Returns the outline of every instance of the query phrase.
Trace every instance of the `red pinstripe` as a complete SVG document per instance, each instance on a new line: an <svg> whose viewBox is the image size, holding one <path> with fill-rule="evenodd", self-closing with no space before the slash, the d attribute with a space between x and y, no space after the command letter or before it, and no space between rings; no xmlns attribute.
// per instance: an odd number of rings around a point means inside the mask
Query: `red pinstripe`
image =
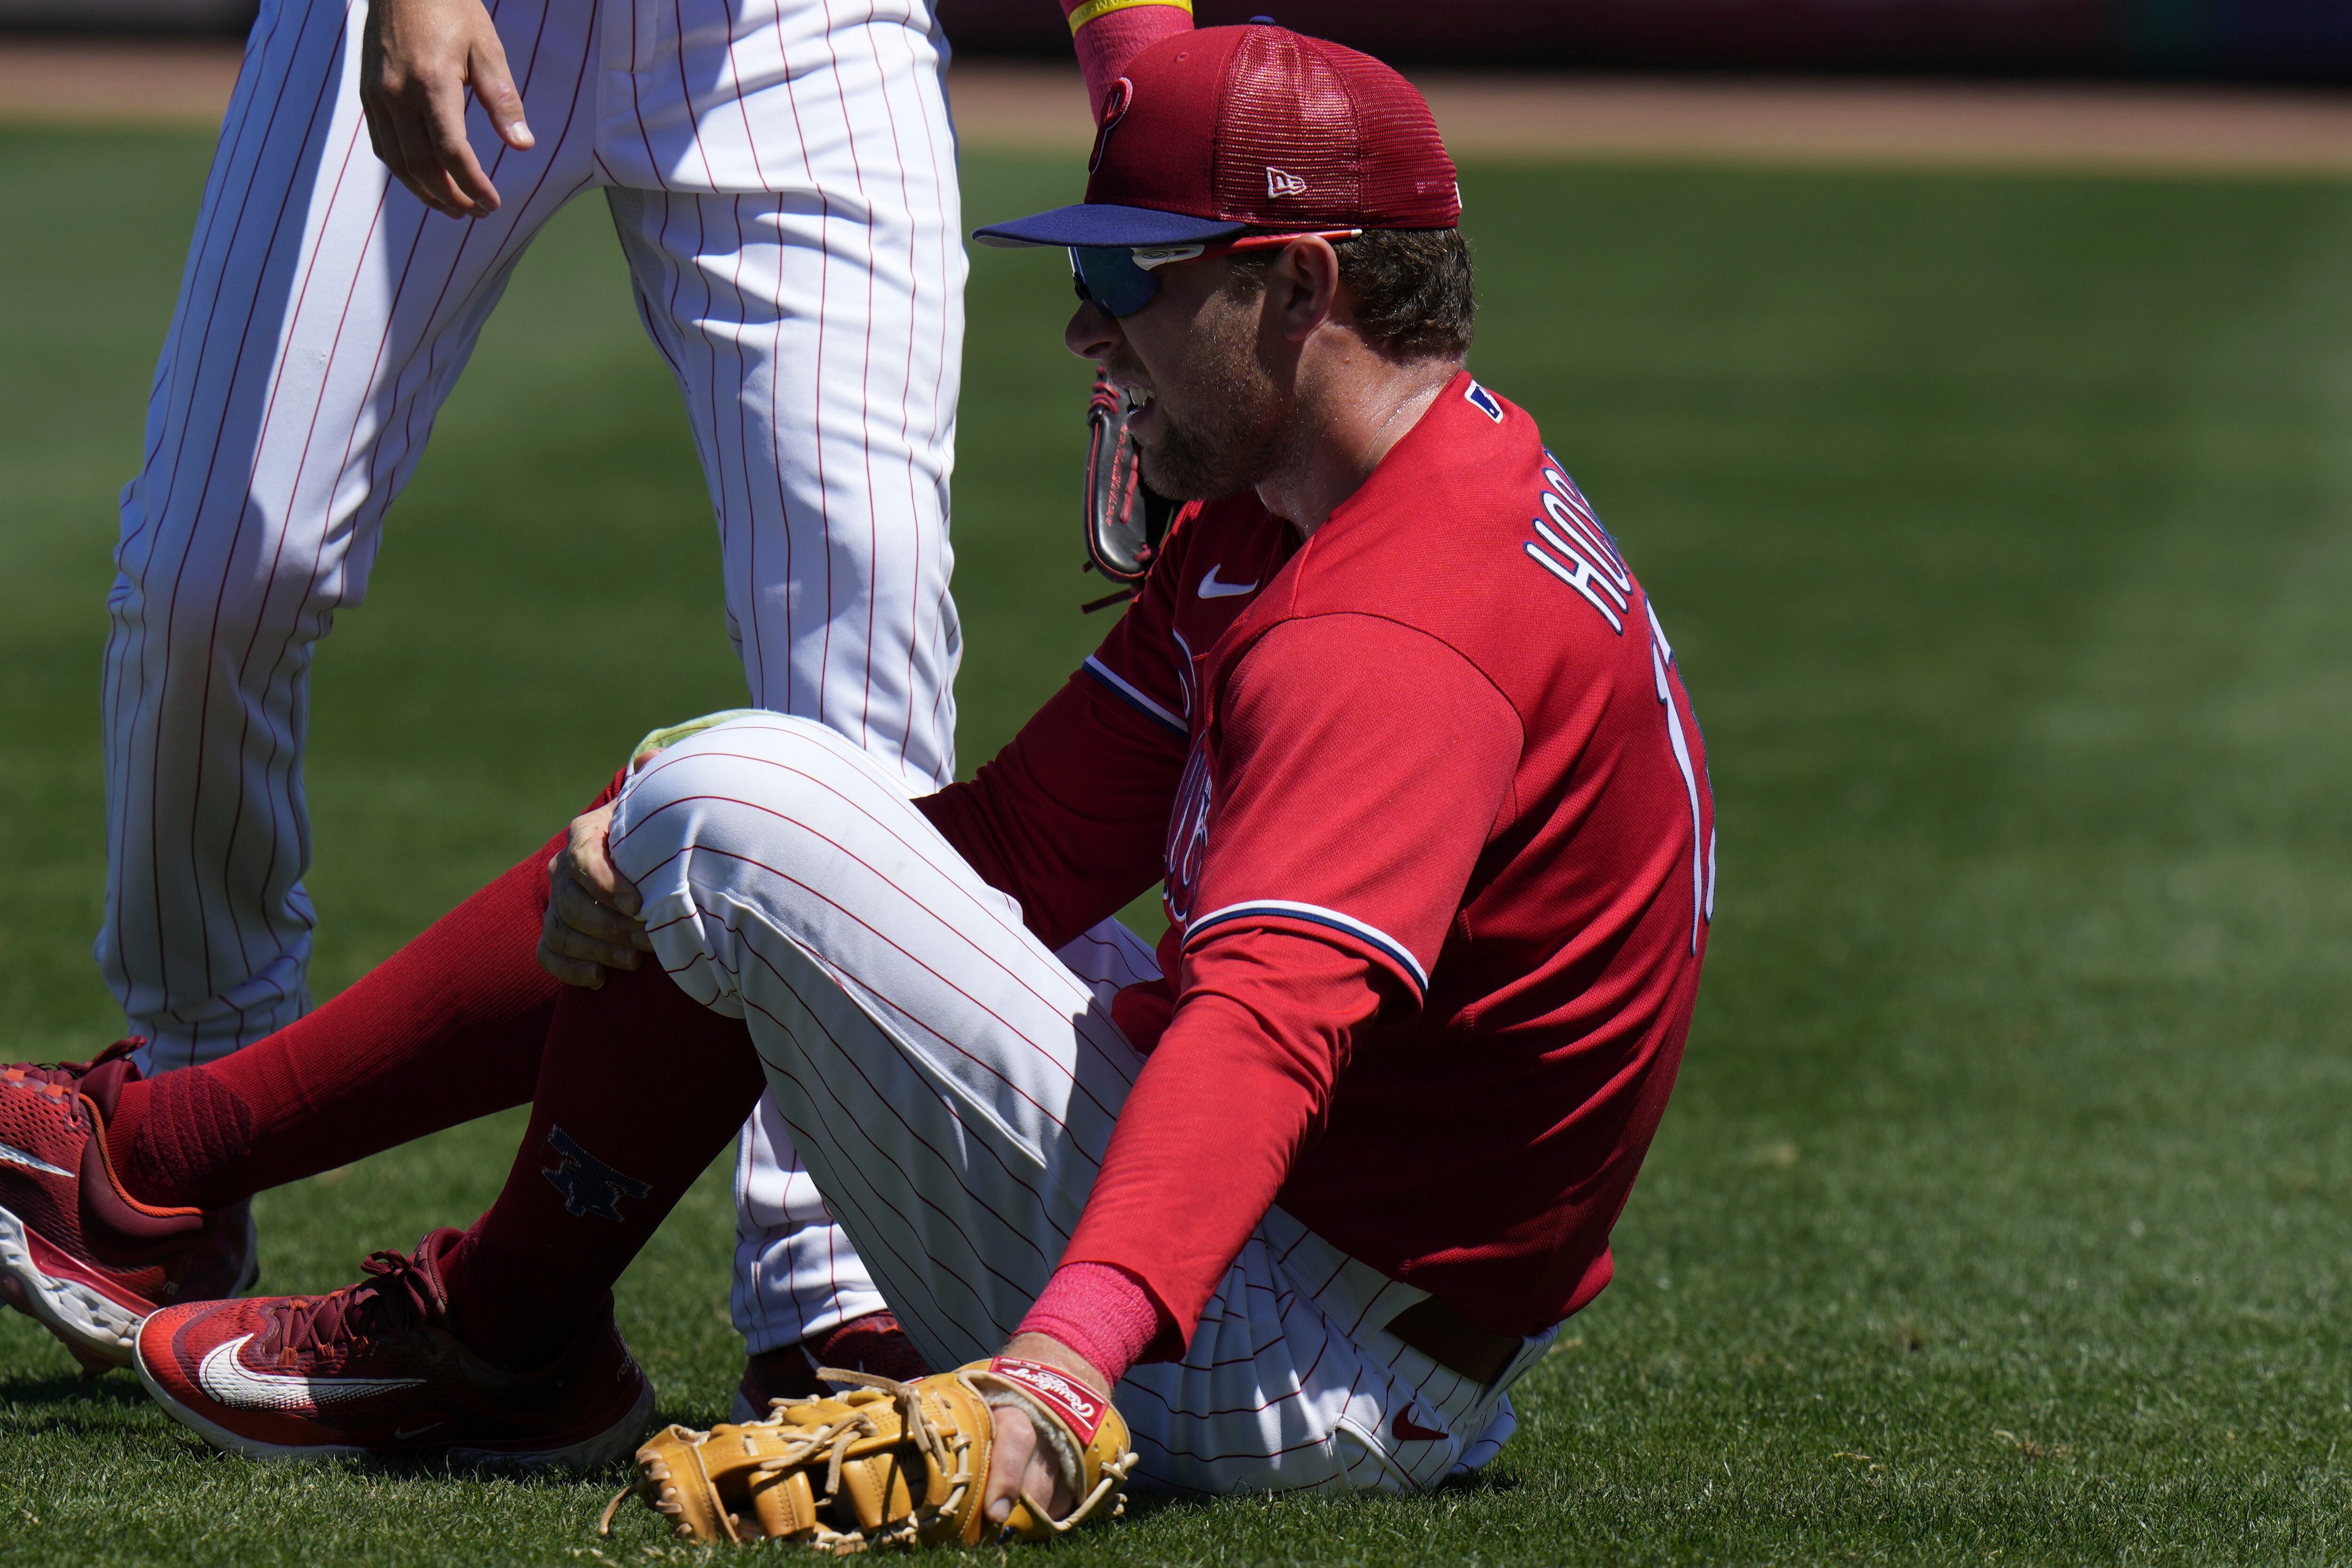
<svg viewBox="0 0 2352 1568"><path fill-rule="evenodd" d="M754 957L796 1000L825 1036L828 1044L849 1069L856 1074L866 1091L883 1110L908 1133L909 1139L939 1161L950 1174L959 1168L948 1154L928 1142L918 1126L907 1120L893 1099L875 1083L855 1054L843 1049L839 1041L789 976L775 969L765 958L754 952ZM1007 1184L1039 1205L1039 1215L1055 1232L1057 1241L1066 1243L1067 1232L1055 1226L1045 1211L1045 1195L1024 1178L1016 1169L1006 1163L992 1143L982 1144ZM1041 1264L1051 1260L1019 1225L975 1191L960 1181L956 1184L993 1218L1036 1253ZM908 1059L886 1033L882 1037L919 1080L923 1076L919 1066ZM790 1032L783 1021L776 1018L753 1001L745 998L744 1006L760 1011L780 1028ZM910 1184L910 1190L924 1205L938 1211L938 1205L924 1194L919 1184ZM889 1157L861 1123L853 1121L860 1134L873 1145L877 1154ZM829 1082L824 1084L828 1098L846 1113L849 1108ZM1015 1283L982 1260L983 1266L1011 1285ZM770 1061L763 1052L761 1059L781 1072L787 1072L785 1066ZM1097 1163L1080 1151L1076 1157L1086 1159L1089 1164ZM940 1209L941 1218L952 1218ZM909 1230L916 1228L908 1221Z"/></svg>
<svg viewBox="0 0 2352 1568"><path fill-rule="evenodd" d="M770 770L822 791L853 811L901 848L940 868L944 864L934 858L933 846L905 835L816 773L744 752L701 749L694 754L698 759L720 758ZM943 868L949 885L963 895L963 905L1015 942L1027 940L1026 928L1006 917L998 902L971 896ZM729 795L695 795L678 797L674 805L701 799L739 805L810 833L855 859L855 853L799 819L760 803ZM1121 1037L1121 1052L1112 1052L1096 1034L1081 1036L1106 1065L1130 1085L1134 1075L1122 1065L1132 1050ZM1045 994L1018 974L1000 964L998 968L1040 1003L1059 1009L1063 1000ZM650 762L637 776L647 781L667 772L677 759L672 757ZM649 817L631 821L615 842L625 844ZM887 883L881 872L860 858L859 863Z"/></svg>
<svg viewBox="0 0 2352 1568"><path fill-rule="evenodd" d="M554 167L551 156L542 162L528 190L515 207L516 216L494 250L490 266L483 275L485 286L512 264L509 253L516 251L530 226L526 221ZM243 772L237 776L237 795L232 815L229 838L222 858L222 876L226 881L233 865L237 833L242 825L245 802ZM533 33L530 49L520 75L520 91L527 97L534 77L548 17L547 8L542 5L538 30ZM316 430L326 384L322 378L320 385L321 398L313 405L310 432L307 435L301 458L298 462L289 494L299 494ZM581 83L585 79L586 50L583 50L580 70L572 85L572 92L553 143L560 145L569 134L578 106ZM290 624L286 635L280 638L277 655L273 658L265 689L273 689L283 672L294 645L294 626ZM341 195L343 182L357 147L358 130L357 126L345 145L343 162L329 200L329 216ZM260 639L262 626L268 623L266 595L265 610L257 619L239 663L240 675L250 669L252 656ZM273 374L271 391L261 427L265 435L275 410L278 390L282 382L286 363L282 359ZM444 295L454 278L466 247L480 230L471 226L465 231L457 253L451 258L449 277L443 285ZM311 268L306 266L303 285L289 320L289 327L299 320L300 307L307 298ZM273 551L270 580L274 584L287 537L281 531ZM264 879L265 886L275 875L280 843L274 832L270 845L271 861ZM257 439L247 482L249 490L258 475L262 440ZM250 710L240 710L240 751L244 750L251 723ZM494 180L502 169L505 151L502 142L489 167ZM339 348L342 328L340 321L335 341L330 351L329 366L331 372L334 354ZM343 320L347 321L358 274L355 270L353 289L346 295ZM437 359L443 339L436 335L431 357ZM418 217L418 239L421 244L423 226L429 219L421 213ZM392 313L388 313L383 342L390 341ZM412 405L410 430L404 432L413 440L413 422L417 409ZM372 472L369 491L371 497L378 491ZM278 752L274 735L270 756L274 764ZM225 563L221 597L225 598L226 567ZM312 571L314 581L319 555L314 552ZM430 363L424 382L428 385L432 379ZM280 942L278 955L282 956L285 949ZM381 216L383 197L379 200L379 212ZM310 259L315 264L316 254Z"/></svg>
<svg viewBox="0 0 2352 1568"><path fill-rule="evenodd" d="M807 834L831 848L836 848L844 856L854 860L866 869L877 879L884 884L909 902L915 902L909 893L893 881L880 869L867 860L864 860L853 848L821 832L793 816L785 816L782 811L777 811L770 806L763 806L756 802L746 802L746 799L740 799L730 795L683 795L671 802L667 802L640 818L634 818L630 821L630 825L621 834L621 838L617 841L624 845L646 823L651 823L674 806L685 806L695 802L715 802L715 804L727 804L727 806L741 806L748 811L753 811L761 816L767 816L767 818L773 818L781 823L785 823L802 832L807 832ZM765 872L786 881L791 881L792 886L801 886L815 898L821 898L844 914L849 914L849 920L853 920L867 929L893 947L898 947L898 951L928 971L942 983L959 994L963 994L967 1002L973 1002L973 1006L981 1006L978 999L974 999L959 985L955 985L955 980L948 980L948 975L944 975L929 966L907 950L884 933L861 917L830 900L825 894L814 889L807 889L807 884L803 884L791 877L791 872L785 872L778 868L772 868L772 865L765 865L749 856L740 856L733 851L724 851L724 848L716 848L709 844L699 844L696 848L696 853L706 853L706 856L722 856L722 858L731 858L731 860L741 860L748 865L755 865ZM1050 1008L1056 1008L1066 1005L1052 996L1048 996L1029 983L1024 976L1002 963L995 963L995 959L990 959L987 950L972 941L961 931L957 931L957 938L965 942L976 952L992 963L997 969L997 973L1007 976L1013 983L1042 1004ZM1103 1062L1114 1072L1118 1072L1120 1077L1129 1084L1134 1084L1134 1075L1129 1072L1119 1072L1122 1066L1118 1056L1113 1056L1101 1047L1101 1042L1092 1037L1082 1037L1097 1056L1103 1057ZM1061 1068L1061 1064L1046 1048L1024 1035L1018 1035L1018 1030L1013 1030L1020 1040L1024 1039L1028 1046L1051 1063L1064 1074L1073 1079L1073 1084L1077 1080L1068 1068ZM990 1018L996 1018L998 1023L1003 1023L1007 1030L1012 1030L1013 1025L1003 1018L997 1018L996 1013L990 1013ZM1098 1112L1108 1113L1103 1111L1103 1106L1090 1096L1087 1096ZM898 839L898 844L911 850L916 847L903 839ZM985 913L985 905L980 900L971 900L974 905L978 905ZM949 921L940 921L952 931L955 927ZM824 781L811 781L824 788ZM1002 929L1008 929L1001 921L996 923ZM661 863L656 863L656 867L651 869L658 869L658 865L666 865L666 859ZM803 778L807 778L807 773L799 773ZM797 774L797 769L785 769L785 771L794 771ZM866 980L858 980L862 986ZM895 1007L897 1002L891 1002ZM929 1027L929 1024L923 1026Z"/></svg>
<svg viewBox="0 0 2352 1568"><path fill-rule="evenodd" d="M941 398L948 352L946 342L947 316L941 313L940 338L935 351L935 373L930 404L936 409ZM905 690L910 695L899 743L902 754L910 742L913 713L915 638L910 637ZM942 272L948 268L946 237L951 229L937 182L933 183L933 207L938 231L942 237L940 259ZM910 433L908 389L913 379L913 330L910 322L906 381L902 384L901 440L908 443ZM928 113L921 113L929 167L939 167L938 153ZM921 270L916 260L914 238L909 233L909 273L916 280L916 290L910 299L919 302ZM911 447L909 443L908 468L909 509L919 511ZM910 36L898 34L906 49L909 74L919 68ZM918 591L921 574L920 535L909 595ZM917 636L921 632L920 605L909 600L909 616ZM939 706L948 689L945 680L935 683L933 720L936 725ZM903 199L907 189L903 157L898 162ZM891 120L894 153L898 149L895 111ZM932 625L939 625L939 605L933 605ZM877 71L882 70L877 50ZM912 24L910 9L906 19Z"/></svg>
<svg viewBox="0 0 2352 1568"><path fill-rule="evenodd" d="M1034 1050L1044 1060L1070 1079L1074 1089L1085 1095L1074 1073L1052 1056L1044 1047L1020 1031L1017 1026L981 1001L944 973L863 918L822 891L782 870L751 857L705 845L696 848L697 855L736 860L757 868L821 901L860 926L982 1011ZM906 1004L874 986L869 980L852 973L849 977L936 1037L972 1065L1005 1083L1006 1088L1059 1127L1063 1122L1026 1091L1006 1079L991 1063L957 1045L949 1035L908 1007ZM848 854L846 847L811 830L814 836ZM1099 1112L1108 1115L1090 1093L1086 1096ZM703 797L735 805L748 804L716 796ZM650 870L657 871L665 862L657 862ZM868 865L866 868L881 878L882 874Z"/></svg>
<svg viewBox="0 0 2352 1568"><path fill-rule="evenodd" d="M898 1121L917 1142L922 1142L920 1131L902 1115L894 1100L866 1075L863 1065L857 1061L854 1054L841 1050L839 1041L825 1026L820 1015L809 1008L805 998L793 983L790 977L780 971L762 954L747 945L746 949L761 967L789 991L816 1022L819 1029L826 1034L827 1039L853 1071L857 1073L866 1090L892 1119ZM1042 1210L1045 1200L1043 1193L1029 1184L1014 1167L1005 1163L992 1142L983 1141L978 1145L994 1162L1009 1184L1025 1193L1038 1203ZM1018 1230L1006 1216L991 1208L991 1214L1007 1226L1009 1229ZM1066 1244L1067 1232L1055 1227L1058 1239ZM746 1008L757 1008L758 1005L748 998L741 998ZM726 926L730 935L740 936L740 928ZM784 1026L782 1021L768 1016L780 1028ZM932 1152L944 1161L946 1157L933 1148ZM802 1135L796 1131L796 1138Z"/></svg>
<svg viewBox="0 0 2352 1568"><path fill-rule="evenodd" d="M163 641L164 656L163 669L157 684L162 688L159 698L169 693L173 677L173 628L176 622L180 590L194 542L193 537L184 545L167 601ZM151 754L149 788L151 837L160 840L162 825L160 811L162 748L158 743ZM230 406L224 399L215 428L213 441L197 494L197 508L202 508L220 451L220 437L225 431ZM155 950L163 950L163 897L161 878L161 858L153 863L151 893ZM234 387L250 339L253 313L258 307L258 290L247 306L227 381ZM159 513L169 510L171 498L177 493L180 464L185 453L187 437L194 422L183 426L181 447L176 454L162 503L155 510ZM203 366L210 362L209 346L215 314L207 312L204 332L200 339L195 375L200 380ZM212 971L208 922L200 922L199 944L208 984ZM234 255L247 209L242 201L230 230L229 253ZM331 74L320 83L320 93L313 103L309 124L315 127L331 81ZM291 181L273 219L273 233L282 228L285 211L292 197ZM188 1051L193 1061L196 1051L193 1034ZM308 34L308 21L297 35L298 42ZM215 298L217 302L219 284L215 285Z"/></svg>

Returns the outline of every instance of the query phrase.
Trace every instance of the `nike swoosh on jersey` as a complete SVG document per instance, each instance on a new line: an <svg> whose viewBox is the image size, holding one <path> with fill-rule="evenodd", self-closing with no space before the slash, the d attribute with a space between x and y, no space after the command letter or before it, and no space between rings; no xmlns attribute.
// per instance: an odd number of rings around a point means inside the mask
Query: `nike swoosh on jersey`
<svg viewBox="0 0 2352 1568"><path fill-rule="evenodd" d="M1393 1416L1391 1423L1391 1435L1401 1441L1443 1441L1448 1435L1441 1430L1423 1426L1410 1420L1405 1411L1400 1408Z"/></svg>
<svg viewBox="0 0 2352 1568"><path fill-rule="evenodd" d="M205 1355L198 1366L197 1383L217 1403L235 1408L287 1411L321 1410L423 1384L424 1378L312 1378L293 1374L256 1373L243 1366L237 1353L254 1337L248 1334L220 1345Z"/></svg>
<svg viewBox="0 0 2352 1568"><path fill-rule="evenodd" d="M1255 581L1237 584L1220 581L1217 575L1222 563L1213 565L1197 585L1198 597L1207 599L1254 593L1260 584Z"/></svg>
<svg viewBox="0 0 2352 1568"><path fill-rule="evenodd" d="M70 1178L72 1173L7 1143L0 1142L0 1163L13 1163L44 1173Z"/></svg>

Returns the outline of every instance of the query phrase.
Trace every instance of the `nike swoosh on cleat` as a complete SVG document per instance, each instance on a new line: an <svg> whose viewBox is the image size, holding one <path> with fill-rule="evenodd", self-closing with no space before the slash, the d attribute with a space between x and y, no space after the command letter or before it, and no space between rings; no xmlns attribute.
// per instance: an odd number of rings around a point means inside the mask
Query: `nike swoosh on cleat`
<svg viewBox="0 0 2352 1568"><path fill-rule="evenodd" d="M1391 1435L1402 1441L1443 1441L1448 1436L1445 1432L1423 1426L1409 1419L1405 1411L1399 1409L1391 1419Z"/></svg>
<svg viewBox="0 0 2352 1568"><path fill-rule="evenodd" d="M1213 565L1197 585L1198 597L1207 599L1254 593L1259 585L1257 581L1236 584L1219 581L1217 576L1221 563Z"/></svg>
<svg viewBox="0 0 2352 1568"><path fill-rule="evenodd" d="M38 1172L69 1179L73 1174L30 1153L7 1143L0 1142L0 1162L16 1164Z"/></svg>
<svg viewBox="0 0 2352 1568"><path fill-rule="evenodd" d="M207 1352L198 1366L197 1384L217 1403L232 1408L297 1413L308 1410L321 1410L423 1384L424 1378L312 1378L293 1374L256 1373L243 1366L237 1353L254 1336L247 1334Z"/></svg>
<svg viewBox="0 0 2352 1568"><path fill-rule="evenodd" d="M445 1424L442 1420L433 1420L412 1428L395 1427L394 1434L395 1440L405 1440L421 1435Z"/></svg>

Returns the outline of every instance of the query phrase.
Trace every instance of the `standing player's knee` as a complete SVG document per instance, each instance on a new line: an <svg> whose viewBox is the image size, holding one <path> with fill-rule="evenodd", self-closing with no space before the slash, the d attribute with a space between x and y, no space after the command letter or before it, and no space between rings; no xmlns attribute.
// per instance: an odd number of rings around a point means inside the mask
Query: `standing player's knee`
<svg viewBox="0 0 2352 1568"><path fill-rule="evenodd" d="M284 650L306 647L324 635L344 598L282 563L276 570L246 570L239 562L209 573L179 572L154 584L156 563L124 561L108 604L117 634L135 634L152 655L164 657L174 668L217 668L226 660L268 670L282 666Z"/></svg>

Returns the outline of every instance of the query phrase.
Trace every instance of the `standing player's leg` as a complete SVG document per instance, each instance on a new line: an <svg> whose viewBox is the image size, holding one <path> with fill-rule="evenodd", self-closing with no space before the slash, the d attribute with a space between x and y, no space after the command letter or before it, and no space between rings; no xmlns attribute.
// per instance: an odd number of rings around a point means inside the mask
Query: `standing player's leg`
<svg viewBox="0 0 2352 1568"><path fill-rule="evenodd" d="M477 222L437 217L394 183L370 150L355 89L362 6L268 0L255 26L206 189L178 301L152 387L142 468L124 490L103 695L110 874L98 961L135 1030L149 1039L140 1063L149 1072L204 1061L285 1026L303 1012L312 915L301 881L310 856L301 767L311 648L339 609L361 601L384 510L405 479L520 250L547 218L594 175L592 10L562 0L501 0L492 7L540 143L530 153L504 148L475 112L473 141L506 199L498 215Z"/></svg>
<svg viewBox="0 0 2352 1568"><path fill-rule="evenodd" d="M730 721L682 742L647 765L624 793L610 840L618 868L638 885L656 952L688 994L747 1022L777 1107L817 1183L918 1346L939 1366L986 1356L1003 1346L1049 1279L1079 1216L1140 1060L1109 1019L1109 981L1090 984L1035 942L1009 899L985 885L905 799L891 774L821 727L760 716ZM1199 1491L1425 1486L1491 1453L1509 1381L1542 1347L1537 1341L1496 1384L1475 1384L1402 1344L1384 1325L1424 1295L1351 1259L1276 1208L1242 1249L1179 1363L1135 1367L1118 1391L1150 1480ZM1139 944L1121 957L1129 970L1144 962Z"/></svg>
<svg viewBox="0 0 2352 1568"><path fill-rule="evenodd" d="M753 706L813 719L838 731L922 791L953 777L952 679L961 644L949 590L948 493L959 383L964 268L952 153L936 48L904 26L864 29L922 42L928 53L912 66L891 57L915 44L841 46L839 61L795 80L795 144L768 152L779 190L717 193L614 189L608 194L649 333L672 367L688 407L720 531L730 633L741 653Z"/></svg>
<svg viewBox="0 0 2352 1568"><path fill-rule="evenodd" d="M690 413L720 530L730 631L742 656L754 705L824 721L898 772L911 790L932 788L953 776L951 681L961 646L949 585L947 495L959 375L964 265L940 39L919 6L902 20L857 17L836 32L809 36L810 16L779 18L779 46L803 70L743 103L744 145L723 142L736 117L705 115L706 142L672 164L719 179L758 176L781 189L737 194L614 189L610 195L648 331L676 373ZM739 1247L732 1310L750 1352L743 1408L793 1387L769 1375L799 1370L801 1344L882 1304L855 1250L819 1199L770 1108L745 1126L738 1173ZM740 63L744 80L769 75L753 60Z"/></svg>

